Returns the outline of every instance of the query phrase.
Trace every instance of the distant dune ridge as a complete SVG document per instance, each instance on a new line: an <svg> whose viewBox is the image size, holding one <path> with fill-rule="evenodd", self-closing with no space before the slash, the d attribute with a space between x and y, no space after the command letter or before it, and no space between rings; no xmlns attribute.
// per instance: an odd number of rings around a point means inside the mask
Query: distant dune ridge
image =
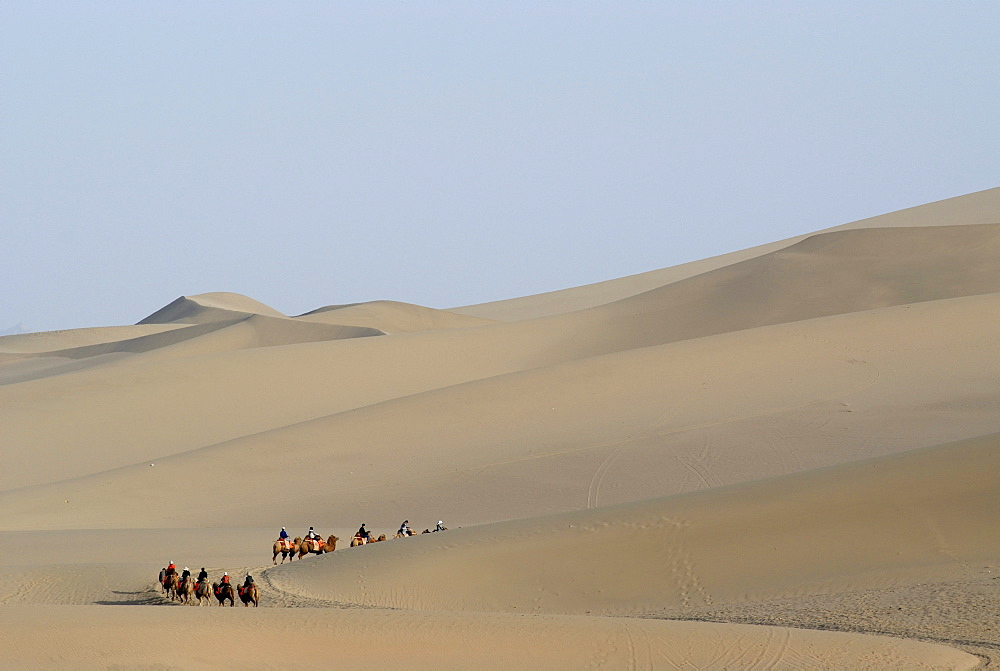
<svg viewBox="0 0 1000 671"><path fill-rule="evenodd" d="M354 668L582 668L973 668L985 659L1000 662L1000 632L992 625L1000 572L1000 192L999 188L885 215L705 260L583 287L447 310L388 301L326 306L295 317L237 293L182 296L133 325L0 336L0 536L8 550L0 555L0 665L9 667L126 665L278 666L289 643ZM254 575L262 591L262 610L233 614L166 607L152 576L171 558L181 566ZM341 537L336 552L272 568L270 545L281 525L298 536L310 525ZM213 636L195 636L184 649L155 645L129 650L117 640L218 629L247 642L221 658ZM419 531L443 520L451 530L357 548L346 547L359 524L390 536L405 518ZM69 542L74 550L36 557L20 550ZM89 636L98 620L106 635Z"/></svg>

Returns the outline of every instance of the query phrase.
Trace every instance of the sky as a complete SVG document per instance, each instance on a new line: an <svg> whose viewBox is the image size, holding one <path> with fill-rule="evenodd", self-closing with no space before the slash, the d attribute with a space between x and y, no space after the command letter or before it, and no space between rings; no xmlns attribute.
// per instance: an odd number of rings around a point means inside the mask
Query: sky
<svg viewBox="0 0 1000 671"><path fill-rule="evenodd" d="M219 291L242 293L293 316L326 305L385 299L445 308L563 289L661 268L1000 185L1000 2L429 2L0 2L0 330L19 323L35 331L135 323L180 296Z"/></svg>

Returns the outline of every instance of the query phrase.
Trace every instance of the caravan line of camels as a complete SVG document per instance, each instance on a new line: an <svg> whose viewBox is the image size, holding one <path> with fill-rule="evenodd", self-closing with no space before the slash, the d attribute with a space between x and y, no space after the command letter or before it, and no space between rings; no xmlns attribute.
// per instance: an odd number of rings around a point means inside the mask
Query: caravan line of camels
<svg viewBox="0 0 1000 671"><path fill-rule="evenodd" d="M309 554L322 554L335 551L336 545L340 538L331 534L325 541L319 536L304 539L297 536L293 539L280 538L273 543L272 549L273 553L272 562L277 565L277 556L281 555L282 565L287 557L290 562L298 556L300 560ZM363 535L359 532L354 535L350 542L350 547L386 541L386 534L380 534L377 538L372 534ZM404 527L393 536L394 539L417 535L417 533L406 527L404 522ZM435 531L448 530L439 523ZM420 534L432 533L431 529L424 529Z"/></svg>
<svg viewBox="0 0 1000 671"><path fill-rule="evenodd" d="M226 572L220 582L209 582L207 572L203 567L196 580L186 566L181 576L172 561L168 567L160 570L158 581L163 591L171 600L186 604L197 604L210 603L213 594L221 607L227 603L234 607L236 593L245 606L259 606L259 591L251 576L247 574L245 583L235 590ZM273 543L272 563L277 565L277 555L282 555L282 565L287 557L291 561L297 556L300 560L309 554L323 554L335 551L339 537L331 535L325 540L310 527L308 537L289 539L283 527L280 538ZM362 526L349 542L351 547L386 541L385 533L376 537ZM405 521L393 539L418 535ZM446 527L439 521L434 531L446 531ZM421 534L433 533L430 529L425 529Z"/></svg>
<svg viewBox="0 0 1000 671"><path fill-rule="evenodd" d="M228 600L230 608L234 606L236 593L245 606L259 606L259 590L248 575L246 583L235 589L228 579L228 573L224 574L222 582L209 582L204 568L197 581L186 569L183 576L178 574L171 563L170 568L161 569L158 579L163 592L170 600L185 604L202 606L205 602L210 604L213 594L218 601L218 606L224 606Z"/></svg>

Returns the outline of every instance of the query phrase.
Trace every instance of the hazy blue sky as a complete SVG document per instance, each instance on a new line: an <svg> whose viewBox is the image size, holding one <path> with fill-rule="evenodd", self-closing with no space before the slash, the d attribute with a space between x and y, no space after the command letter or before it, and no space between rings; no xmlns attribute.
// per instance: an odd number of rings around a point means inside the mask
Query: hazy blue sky
<svg viewBox="0 0 1000 671"><path fill-rule="evenodd" d="M34 330L134 323L179 296L220 290L243 293L291 315L335 303L390 299L443 308L559 289L656 269L1000 184L1000 2L398 2L0 2L0 329L21 322Z"/></svg>

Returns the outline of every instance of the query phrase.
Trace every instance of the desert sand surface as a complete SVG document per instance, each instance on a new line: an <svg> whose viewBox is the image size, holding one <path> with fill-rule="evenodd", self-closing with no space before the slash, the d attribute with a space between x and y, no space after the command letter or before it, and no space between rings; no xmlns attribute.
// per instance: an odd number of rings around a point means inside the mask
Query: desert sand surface
<svg viewBox="0 0 1000 671"><path fill-rule="evenodd" d="M0 337L0 666L7 668L301 668L321 662L352 668L975 668L1000 661L1000 189L992 189L643 275L536 296L447 310L390 301L323 306L297 317L231 292L184 296L129 325ZM218 577L254 575L261 594L260 608L179 605L163 594L155 575L170 561ZM334 552L274 564L271 547L281 526L300 537L309 526L340 539ZM443 520L449 531L392 539L404 518L419 532ZM360 523L389 541L348 547Z"/></svg>

